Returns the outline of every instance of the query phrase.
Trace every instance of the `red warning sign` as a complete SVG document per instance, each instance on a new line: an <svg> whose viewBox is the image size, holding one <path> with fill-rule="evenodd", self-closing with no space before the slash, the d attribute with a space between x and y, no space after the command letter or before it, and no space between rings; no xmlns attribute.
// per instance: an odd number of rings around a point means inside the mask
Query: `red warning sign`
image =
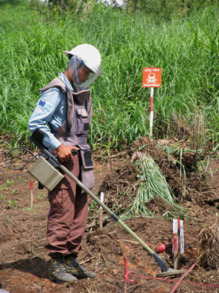
<svg viewBox="0 0 219 293"><path fill-rule="evenodd" d="M153 68L143 68L143 79L142 86L145 87L161 87L161 68L155 68L151 67Z"/></svg>

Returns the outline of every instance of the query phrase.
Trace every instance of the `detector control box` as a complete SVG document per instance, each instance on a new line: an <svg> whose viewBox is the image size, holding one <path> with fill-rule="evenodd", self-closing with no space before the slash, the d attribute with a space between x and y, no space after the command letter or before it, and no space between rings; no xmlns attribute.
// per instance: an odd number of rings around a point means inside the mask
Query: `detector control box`
<svg viewBox="0 0 219 293"><path fill-rule="evenodd" d="M46 188L51 192L64 177L61 173L48 162L45 158L41 157L39 157L36 161L28 170L30 174L34 177Z"/></svg>

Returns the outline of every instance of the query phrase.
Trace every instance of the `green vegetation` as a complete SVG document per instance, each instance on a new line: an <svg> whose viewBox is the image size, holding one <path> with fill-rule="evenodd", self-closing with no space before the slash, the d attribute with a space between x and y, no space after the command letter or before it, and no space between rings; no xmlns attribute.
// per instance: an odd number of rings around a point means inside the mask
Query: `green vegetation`
<svg viewBox="0 0 219 293"><path fill-rule="evenodd" d="M82 5L83 1L68 1L81 4L73 10L65 10L53 5L48 9L47 5L40 5L35 1L10 1L9 5L6 1L0 0L0 76L1 80L0 95L0 124L1 134L9 133L16 144L28 142L29 132L27 128L27 123L39 97L37 90L43 87L60 72L66 69L67 59L61 50L70 49L81 43L90 43L98 47L102 55L102 74L92 87L93 105L93 122L90 135L90 140L94 148L99 144L103 147L117 147L149 134L149 104L150 90L142 87L142 75L143 67L162 67L162 87L154 90L154 136L161 138L168 136L177 136L178 124L183 125L190 130L193 140L204 145L211 141L215 145L218 139L219 125L218 112L219 108L218 89L218 34L219 30L217 1L192 1L197 4L193 9L184 6L171 7L173 1L160 1L167 5L160 7L156 17L155 11L149 10L150 6L147 10L123 9L114 9L100 5L94 5L92 1L86 1L86 5ZM175 1L177 6L180 2L185 5L185 1ZM143 1L133 1L140 5Z"/></svg>
<svg viewBox="0 0 219 293"><path fill-rule="evenodd" d="M17 201L15 200L11 200L13 201L9 200L8 205L9 209L11 207L15 207L17 203Z"/></svg>
<svg viewBox="0 0 219 293"><path fill-rule="evenodd" d="M7 219L7 222L10 222L12 217L12 213L9 213L9 215Z"/></svg>
<svg viewBox="0 0 219 293"><path fill-rule="evenodd" d="M40 192L38 196L39 199L42 199L46 197L46 194L44 192Z"/></svg>
<svg viewBox="0 0 219 293"><path fill-rule="evenodd" d="M146 216L150 216L154 215L146 205L152 200L156 199L165 201L167 203L171 206L173 210L176 210L171 214L182 214L183 209L175 203L176 199L171 193L171 191L165 178L161 173L160 169L156 163L150 155L146 155L139 152L137 154L139 161L137 161L139 166L139 172L140 182L137 194L134 201L129 213L140 214Z"/></svg>

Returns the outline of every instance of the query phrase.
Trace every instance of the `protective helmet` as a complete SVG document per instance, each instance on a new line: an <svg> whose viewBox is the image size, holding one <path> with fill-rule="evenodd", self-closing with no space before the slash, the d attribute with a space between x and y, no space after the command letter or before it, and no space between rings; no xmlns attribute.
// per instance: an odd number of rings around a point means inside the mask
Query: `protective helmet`
<svg viewBox="0 0 219 293"><path fill-rule="evenodd" d="M97 73L99 69L101 62L101 56L98 49L93 46L89 44L83 44L77 46L70 51L63 51L63 53L64 53L71 56L75 55L82 59L86 67L88 67L92 72Z"/></svg>

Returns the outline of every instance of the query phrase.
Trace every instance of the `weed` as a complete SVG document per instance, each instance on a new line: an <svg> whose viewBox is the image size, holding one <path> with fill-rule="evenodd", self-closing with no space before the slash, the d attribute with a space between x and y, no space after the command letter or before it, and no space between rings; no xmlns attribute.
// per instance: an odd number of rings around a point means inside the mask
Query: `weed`
<svg viewBox="0 0 219 293"><path fill-rule="evenodd" d="M216 216L219 216L219 211L218 213L219 208L219 204L216 204L214 207L214 212Z"/></svg>
<svg viewBox="0 0 219 293"><path fill-rule="evenodd" d="M8 190L8 186L12 186L14 184L14 180L11 180L11 181L8 179L7 179L5 184L0 187L1 190Z"/></svg>
<svg viewBox="0 0 219 293"><path fill-rule="evenodd" d="M119 195L125 197L126 195L126 193L122 191L119 191Z"/></svg>
<svg viewBox="0 0 219 293"><path fill-rule="evenodd" d="M1 186L0 189L3 190L7 191L8 189L6 184L5 184Z"/></svg>
<svg viewBox="0 0 219 293"><path fill-rule="evenodd" d="M13 201L9 200L8 205L9 209L11 207L16 207L17 201L15 200L11 200Z"/></svg>
<svg viewBox="0 0 219 293"><path fill-rule="evenodd" d="M40 192L40 194L38 196L39 199L45 198L47 196L42 192Z"/></svg>
<svg viewBox="0 0 219 293"><path fill-rule="evenodd" d="M12 186L14 184L14 180L11 180L11 182L8 178L6 181L6 183L8 186Z"/></svg>
<svg viewBox="0 0 219 293"><path fill-rule="evenodd" d="M10 222L12 217L12 213L10 213L7 219L7 222Z"/></svg>
<svg viewBox="0 0 219 293"><path fill-rule="evenodd" d="M92 201L89 205L89 212L91 212L95 211L98 204L94 201Z"/></svg>
<svg viewBox="0 0 219 293"><path fill-rule="evenodd" d="M12 194L15 195L19 193L19 190L12 190Z"/></svg>

